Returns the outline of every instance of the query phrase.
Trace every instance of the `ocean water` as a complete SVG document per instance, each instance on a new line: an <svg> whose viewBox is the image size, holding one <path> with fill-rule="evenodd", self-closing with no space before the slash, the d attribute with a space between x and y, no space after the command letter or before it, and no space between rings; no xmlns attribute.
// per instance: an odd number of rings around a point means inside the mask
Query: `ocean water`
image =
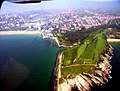
<svg viewBox="0 0 120 91"><path fill-rule="evenodd" d="M120 91L120 84L119 86L120 82L119 84L120 80L120 43L111 43L111 44L114 49L113 50L113 54L114 54L112 59L111 62L112 67L111 72L112 79L108 79L108 83L107 81L106 84L103 85L98 87L96 86L91 89L91 91Z"/></svg>
<svg viewBox="0 0 120 91"><path fill-rule="evenodd" d="M61 49L57 47L56 43L52 40L48 39L43 39L41 35L1 35L0 38L0 91L48 91L49 85L50 78L52 74L53 68L54 68L57 56L58 53ZM114 89L119 89L115 91L119 91L120 73L120 43L113 43L110 45L112 45L114 49L114 53L113 57L111 61L112 69L111 68L112 74L111 72L112 79L110 79L104 85L97 87L99 86L95 86L90 90L93 91L114 91Z"/></svg>
<svg viewBox="0 0 120 91"><path fill-rule="evenodd" d="M58 53L61 49L57 47L56 43L52 40L48 39L43 39L41 35L37 34L39 35L0 35L0 91L49 91L48 89L50 78L52 74L53 68L54 68L57 56Z"/></svg>

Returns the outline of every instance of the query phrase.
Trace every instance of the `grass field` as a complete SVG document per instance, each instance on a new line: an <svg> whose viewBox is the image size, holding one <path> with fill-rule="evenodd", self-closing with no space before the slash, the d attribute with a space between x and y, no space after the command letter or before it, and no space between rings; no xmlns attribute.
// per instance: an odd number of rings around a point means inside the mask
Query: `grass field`
<svg viewBox="0 0 120 91"><path fill-rule="evenodd" d="M64 58L63 63L64 65L68 65L72 64L72 63L76 56L78 47L77 45L76 47L67 49L64 51Z"/></svg>
<svg viewBox="0 0 120 91"><path fill-rule="evenodd" d="M83 65L82 65L80 66L76 66L72 67L62 68L61 73L63 78L65 78L69 75L71 75L73 77L83 72L87 72L91 71L92 74L92 70L96 69L95 68L95 66L90 65L85 65L87 66Z"/></svg>
<svg viewBox="0 0 120 91"><path fill-rule="evenodd" d="M61 68L61 71L62 77L66 78L65 77L69 75L70 75L74 76L82 72L89 72L91 70L95 71L94 70L95 66L93 65L97 62L101 60L100 54L103 53L107 46L107 42L105 36L105 34L109 32L110 31L106 30L101 29L97 31L93 33L92 33L84 40L83 40L82 44L76 46L72 48L68 48L64 50L64 59L61 61L63 61L62 66L63 64L63 68ZM78 64L82 66L77 66ZM70 66L72 65L77 65L75 66Z"/></svg>
<svg viewBox="0 0 120 91"><path fill-rule="evenodd" d="M103 31L102 33L102 30L98 30L96 34L96 31L94 34L90 34L90 36L84 40L83 44L76 46L72 48L67 49L64 51L64 55L63 64L65 66L71 65L73 63L74 59L76 63L80 63L81 64L85 63L86 64L91 64L89 63L94 64L101 59L100 58L99 55L100 57L100 55L106 47L106 40L104 36L104 34L107 32Z"/></svg>

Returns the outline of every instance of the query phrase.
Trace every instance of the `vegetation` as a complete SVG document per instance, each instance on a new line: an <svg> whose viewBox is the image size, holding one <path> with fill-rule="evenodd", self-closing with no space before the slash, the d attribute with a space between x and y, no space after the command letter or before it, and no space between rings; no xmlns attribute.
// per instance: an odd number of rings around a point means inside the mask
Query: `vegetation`
<svg viewBox="0 0 120 91"><path fill-rule="evenodd" d="M78 47L77 45L76 47L68 49L67 48L64 52L64 59L63 63L64 65L68 65L72 63L76 56Z"/></svg>
<svg viewBox="0 0 120 91"><path fill-rule="evenodd" d="M120 37L120 32L118 35L118 33L120 30L120 19L114 19L112 20L111 20L107 23L109 24L99 25L101 26L92 27L87 29L84 27L82 27L82 28L75 31L67 31L64 33L58 33L60 34L56 36L58 37L61 44L66 45L73 45L75 43L79 43L83 40L89 37L90 39L90 35L92 35L91 38L93 36L94 32L99 33L101 30L105 35L106 33L106 31L103 31L109 28L112 28L111 32L113 29L112 35L113 33L116 38L120 38L119 35ZM62 31L64 31L63 29Z"/></svg>
<svg viewBox="0 0 120 91"><path fill-rule="evenodd" d="M87 46L86 42L85 44L81 44L81 46L79 46L79 48L77 50L76 60L80 59L79 58L84 52Z"/></svg>
<svg viewBox="0 0 120 91"><path fill-rule="evenodd" d="M90 34L90 36L85 39L81 45L76 46L72 48L69 48L64 51L64 54L63 65L66 66L70 65L74 63L78 63L82 64L84 63L88 64L93 63L93 64L97 62L99 59L100 61L100 53L102 53L102 51L106 48L107 42L106 44L106 40L104 36L104 35L106 32L99 30L99 33L98 31L95 33Z"/></svg>
<svg viewBox="0 0 120 91"><path fill-rule="evenodd" d="M80 73L85 72L92 72L95 68L96 67L92 65L88 65L84 66L86 65L82 65L80 66L76 66L70 67L62 68L61 73L63 78L67 78L67 76L69 76L74 77Z"/></svg>
<svg viewBox="0 0 120 91"><path fill-rule="evenodd" d="M83 40L87 37L89 36L89 34L93 31L87 31L83 26L82 30L72 31L67 31L66 33L62 34L59 35L59 36L56 34L61 44L66 45L73 45L75 43L81 42Z"/></svg>
<svg viewBox="0 0 120 91"><path fill-rule="evenodd" d="M94 14L84 13L80 14L77 14L81 17L88 16L94 16Z"/></svg>
<svg viewBox="0 0 120 91"><path fill-rule="evenodd" d="M111 38L115 38L119 39L120 37L120 19L118 18L119 19L115 19L108 21L107 27L112 29L111 36L112 34Z"/></svg>
<svg viewBox="0 0 120 91"><path fill-rule="evenodd" d="M64 51L64 59L62 61L63 63L62 64L61 73L63 78L65 78L69 75L71 75L73 77L81 73L82 72L89 72L94 71L96 62L100 61L101 60L102 60L100 56L100 54L102 54L106 48L107 47L107 43L105 35L111 31L109 30L101 29L95 32L92 32L89 36L82 41L81 40L81 44L73 47L71 48L66 48Z"/></svg>
<svg viewBox="0 0 120 91"><path fill-rule="evenodd" d="M120 30L120 19L118 18L119 19L115 19L108 21L108 22L107 26L111 28L117 28L117 30Z"/></svg>

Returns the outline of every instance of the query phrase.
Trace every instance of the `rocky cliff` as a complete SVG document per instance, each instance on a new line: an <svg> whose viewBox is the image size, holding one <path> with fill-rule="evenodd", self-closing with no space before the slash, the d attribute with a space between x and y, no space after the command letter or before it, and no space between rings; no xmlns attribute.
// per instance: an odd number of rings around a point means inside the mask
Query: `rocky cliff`
<svg viewBox="0 0 120 91"><path fill-rule="evenodd" d="M96 68L93 74L87 73L85 72L81 73L74 78L70 79L71 78L64 79L64 82L60 83L59 84L60 74L61 68L60 70L61 63L62 53L59 53L58 58L57 64L56 66L54 75L55 77L54 84L55 82L54 87L54 91L72 91L74 89L78 89L80 91L90 91L91 86L98 85L98 86L101 85L105 84L105 82L109 81L107 80L113 78L110 75L111 71L110 71L112 67L110 63L110 59L111 61L113 51L112 51L113 49L110 44L107 49L106 47L106 50L105 51L102 55L101 53L101 58L102 60L97 63L96 64Z"/></svg>

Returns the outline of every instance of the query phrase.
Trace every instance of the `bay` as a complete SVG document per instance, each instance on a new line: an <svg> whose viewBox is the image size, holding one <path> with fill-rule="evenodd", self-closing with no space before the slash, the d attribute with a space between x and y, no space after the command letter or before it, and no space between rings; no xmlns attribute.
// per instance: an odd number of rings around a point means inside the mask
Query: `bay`
<svg viewBox="0 0 120 91"><path fill-rule="evenodd" d="M53 40L47 39L43 39L41 35L37 34L39 35L1 35L0 38L0 91L47 91L48 89L50 78L50 77L52 74L53 68L54 68L58 52L60 51L60 47L59 49L56 44Z"/></svg>
<svg viewBox="0 0 120 91"><path fill-rule="evenodd" d="M39 35L1 35L0 38L0 91L48 91L50 78L52 74L53 68L54 68L58 52L61 50L56 44L53 40L47 39L43 39L41 35L37 34ZM112 59L111 62L112 67L111 72L112 79L109 79L107 83L101 86L95 86L90 90L93 91L113 91L113 89L119 89L120 75L120 43L112 43L111 45L113 46L114 50L114 54Z"/></svg>

